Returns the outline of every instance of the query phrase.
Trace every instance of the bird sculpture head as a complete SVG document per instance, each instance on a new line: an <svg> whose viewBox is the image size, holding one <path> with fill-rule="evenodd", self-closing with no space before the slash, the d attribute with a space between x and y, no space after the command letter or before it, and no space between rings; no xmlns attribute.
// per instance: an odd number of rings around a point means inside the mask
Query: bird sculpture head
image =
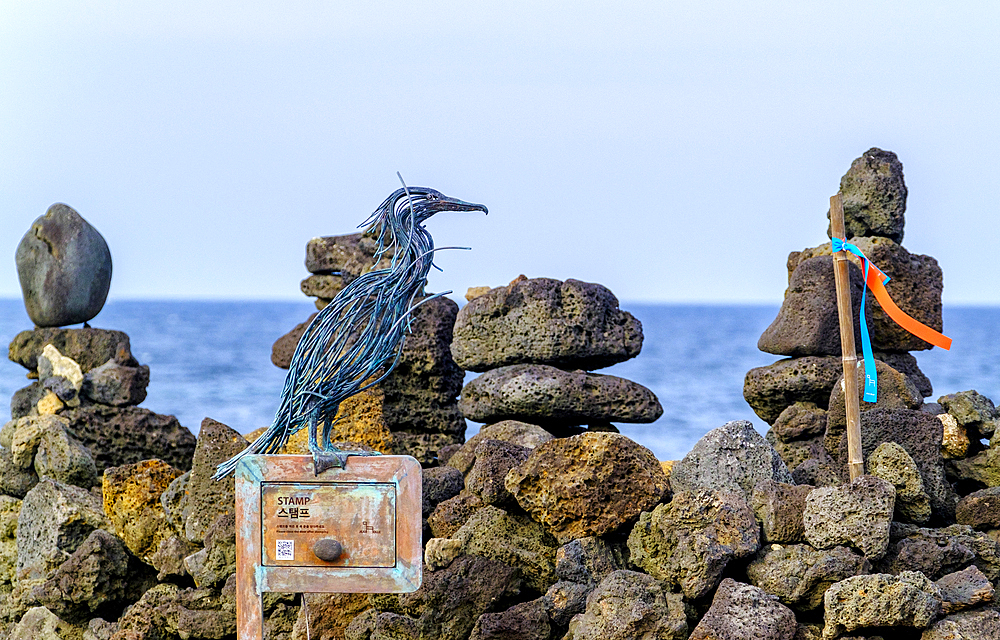
<svg viewBox="0 0 1000 640"><path fill-rule="evenodd" d="M437 213L444 211L481 211L488 214L486 205L471 203L447 196L432 188L414 186L400 188L389 195L364 224L374 227L380 224L387 224L391 227L400 224L406 225L411 217L416 224L421 224Z"/></svg>

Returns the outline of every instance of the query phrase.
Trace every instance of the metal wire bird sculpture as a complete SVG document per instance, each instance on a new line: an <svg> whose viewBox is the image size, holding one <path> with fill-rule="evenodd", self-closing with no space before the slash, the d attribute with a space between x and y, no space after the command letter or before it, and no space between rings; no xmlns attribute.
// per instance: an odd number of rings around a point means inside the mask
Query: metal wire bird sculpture
<svg viewBox="0 0 1000 640"><path fill-rule="evenodd" d="M389 268L370 271L353 280L316 316L303 333L292 358L282 393L281 402L271 426L242 452L218 466L214 479L220 479L233 473L240 459L247 455L275 453L285 445L292 434L305 427L309 427L309 449L313 456L316 475L333 466L344 467L348 455L378 455L366 452L343 451L334 446L330 439L339 406L343 400L383 381L398 363L404 338L409 329L413 310L419 305L445 293L435 295L413 304L424 288L435 251L433 239L422 223L440 211L488 211L486 206L450 198L432 188L403 187L392 193L361 226L377 235L376 265L386 251L393 250L393 256Z"/></svg>

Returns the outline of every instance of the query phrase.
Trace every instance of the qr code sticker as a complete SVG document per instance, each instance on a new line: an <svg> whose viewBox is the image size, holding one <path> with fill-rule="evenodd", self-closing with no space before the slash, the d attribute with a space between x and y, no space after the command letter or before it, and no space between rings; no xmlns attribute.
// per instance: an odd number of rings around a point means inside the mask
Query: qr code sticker
<svg viewBox="0 0 1000 640"><path fill-rule="evenodd" d="M276 540L276 560L294 560L294 540Z"/></svg>

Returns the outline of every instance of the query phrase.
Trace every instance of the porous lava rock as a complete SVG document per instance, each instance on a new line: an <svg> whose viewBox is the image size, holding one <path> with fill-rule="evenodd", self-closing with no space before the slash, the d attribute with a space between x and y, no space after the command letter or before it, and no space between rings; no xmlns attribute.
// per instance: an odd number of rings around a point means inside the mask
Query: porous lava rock
<svg viewBox="0 0 1000 640"><path fill-rule="evenodd" d="M485 613L478 618L471 634L469 640L548 640L552 633L552 624L544 601L541 598L534 600L517 604L505 611L494 613Z"/></svg>
<svg viewBox="0 0 1000 640"><path fill-rule="evenodd" d="M833 356L807 356L798 358L787 358L770 365L751 369L746 375L744 385L744 397L756 414L768 424L773 424L784 410L797 402L811 402L823 409L827 409L831 391L843 372L841 359Z"/></svg>
<svg viewBox="0 0 1000 640"><path fill-rule="evenodd" d="M539 522L563 544L573 539L609 533L635 521L641 512L655 506L668 490L668 480L652 452L622 435L604 432L590 432L571 437L552 440L537 447L525 462L511 470L506 476L505 484L520 506Z"/></svg>
<svg viewBox="0 0 1000 640"><path fill-rule="evenodd" d="M651 511L643 512L628 538L630 562L652 576L682 590L687 599L698 599L707 595L718 585L728 564L733 560L753 555L760 546L759 527L741 492L704 490L696 492L676 493L670 503L659 505Z"/></svg>
<svg viewBox="0 0 1000 640"><path fill-rule="evenodd" d="M378 239L373 234L355 233L345 235L316 237L309 240L306 246L305 267L311 274L332 274L341 276L344 280L344 285L348 284L359 276L373 269L388 268L394 253L391 248L382 255L377 265L374 258L378 250Z"/></svg>
<svg viewBox="0 0 1000 640"><path fill-rule="evenodd" d="M896 576L887 574L854 576L833 584L825 593L825 621L824 638L835 638L842 633L869 627L891 627L902 626L920 629L928 627L939 614L941 607L941 591L925 576L919 572L905 571Z"/></svg>
<svg viewBox="0 0 1000 640"><path fill-rule="evenodd" d="M987 639L1000 637L1000 612L994 609L972 611L956 613L940 619L922 633L921 640L964 640Z"/></svg>
<svg viewBox="0 0 1000 640"><path fill-rule="evenodd" d="M669 481L673 491L695 491L699 489L709 489L739 491L748 499L757 483L766 479L792 484L793 479L786 465L777 452L753 427L749 421L732 421L710 431L697 442L689 453L680 461L674 464Z"/></svg>
<svg viewBox="0 0 1000 640"><path fill-rule="evenodd" d="M804 541L803 514L807 495L814 487L806 485L796 485L776 481L772 479L764 479L756 484L750 496L750 505L762 528L762 542L767 543L795 543Z"/></svg>
<svg viewBox="0 0 1000 640"><path fill-rule="evenodd" d="M826 430L827 411L810 402L797 402L784 409L773 424L772 429L777 439L782 442L791 442L811 439L824 434Z"/></svg>
<svg viewBox="0 0 1000 640"><path fill-rule="evenodd" d="M469 302L458 315L452 349L456 361L463 369L479 372L494 368L523 363L545 364L562 368L592 370L634 358L640 351L643 337L641 323L629 313L621 310L615 296L602 285L570 279L564 282L546 277L513 281L509 286L495 288Z"/></svg>
<svg viewBox="0 0 1000 640"><path fill-rule="evenodd" d="M923 402L923 398L909 378L893 369L886 364L876 360L878 403L863 401L865 385L865 368L863 362L857 370L856 376L859 411L863 413L872 410L919 409ZM836 455L842 434L846 431L846 417L844 384L841 378L834 386L831 392L828 408L825 441L829 451Z"/></svg>
<svg viewBox="0 0 1000 640"><path fill-rule="evenodd" d="M458 495L464 487L464 479L462 473L453 467L446 466L423 469L421 478L422 484L421 496L422 500L422 514L424 518L428 517L440 503Z"/></svg>
<svg viewBox="0 0 1000 640"><path fill-rule="evenodd" d="M9 359L32 372L37 371L39 358L45 346L51 344L63 355L72 359L79 364L83 374L111 360L125 366L138 366L130 350L130 341L128 335L121 331L85 327L77 329L51 328L39 328L23 331L16 335L9 345Z"/></svg>
<svg viewBox="0 0 1000 640"><path fill-rule="evenodd" d="M561 580L570 581L582 584L597 584L614 571L627 568L627 555L621 545L611 543L599 537L586 537L570 541L559 548L556 554L556 573Z"/></svg>
<svg viewBox="0 0 1000 640"><path fill-rule="evenodd" d="M550 619L557 627L566 628L575 615L584 613L586 609L587 598L597 585L593 584L584 584L563 580L551 586L543 597Z"/></svg>
<svg viewBox="0 0 1000 640"><path fill-rule="evenodd" d="M884 555L889 544L889 534L893 511L895 495L892 485L884 480L868 475L864 475L850 483L839 487L824 487L813 490L807 496L803 517L806 540L814 547L824 549L848 543L858 549L869 559L877 559Z"/></svg>
<svg viewBox="0 0 1000 640"><path fill-rule="evenodd" d="M629 640L633 638L656 638L666 640L683 640L688 638L689 630L681 596L668 590L661 582L646 574L625 570L618 570L606 577L588 597L586 610L571 620L568 631L562 640Z"/></svg>
<svg viewBox="0 0 1000 640"><path fill-rule="evenodd" d="M534 364L520 364L493 369L470 381L463 389L459 405L466 418L478 422L493 423L505 420L520 420L544 426L561 426L603 422L646 423L655 421L664 411L654 393L640 384L616 376L593 374L582 371L565 371L551 366Z"/></svg>
<svg viewBox="0 0 1000 640"><path fill-rule="evenodd" d="M823 606L823 597L826 590L831 584L852 576L870 573L871 565L867 559L844 546L838 546L822 551L805 544L793 545L765 544L747 568L747 575L751 583L778 597L782 603L798 611L813 611Z"/></svg>
<svg viewBox="0 0 1000 640"><path fill-rule="evenodd" d="M449 538L477 511L486 505L477 494L463 490L457 495L438 504L427 519L427 524L435 538Z"/></svg>
<svg viewBox="0 0 1000 640"><path fill-rule="evenodd" d="M235 514L235 479L231 476L217 481L212 478L218 465L244 450L248 443L239 433L222 423L206 417L202 423L198 438L191 470L191 475L186 488L186 495L188 513L184 526L185 535L192 542L201 543L209 528L220 514Z"/></svg>
<svg viewBox="0 0 1000 640"><path fill-rule="evenodd" d="M505 486L505 477L508 471L527 460L532 450L524 447L507 442L487 439L481 441L477 448L475 463L465 478L465 488L481 497L484 503L502 506L512 503L516 504L512 496Z"/></svg>
<svg viewBox="0 0 1000 640"><path fill-rule="evenodd" d="M1000 579L1000 544L986 533L975 531L967 525L956 524L940 528L923 528L894 522L891 531L891 541L885 554L875 565L875 569L881 572L895 574L907 570L919 571L930 579L935 580L974 564L991 580Z"/></svg>
<svg viewBox="0 0 1000 640"><path fill-rule="evenodd" d="M497 423L484 426L451 455L446 464L459 470L463 474L468 473L475 461L477 448L480 442L486 439L498 440L532 449L554 438L552 434L536 425L514 420L506 420Z"/></svg>
<svg viewBox="0 0 1000 640"><path fill-rule="evenodd" d="M91 370L84 376L82 386L82 394L96 403L114 406L123 406L138 405L146 399L146 390L149 383L149 367L145 365L134 367L122 365L110 359L104 364Z"/></svg>
<svg viewBox="0 0 1000 640"><path fill-rule="evenodd" d="M942 595L942 613L947 614L973 607L984 602L992 602L995 590L991 582L974 564L963 570L946 575L935 582Z"/></svg>
<svg viewBox="0 0 1000 640"><path fill-rule="evenodd" d="M792 640L798 627L794 613L787 607L780 603L778 598L755 586L738 582L730 578L725 578L717 590L709 609L690 635L690 640L746 640L750 638L757 640Z"/></svg>
<svg viewBox="0 0 1000 640"><path fill-rule="evenodd" d="M956 519L958 523L972 526L974 529L981 530L1000 529L1000 487L991 487L971 493L960 499L956 508Z"/></svg>
<svg viewBox="0 0 1000 640"><path fill-rule="evenodd" d="M160 460L153 459L106 469L103 476L102 489L105 513L111 523L112 531L122 539L130 551L147 563L151 563L151 558L163 542L173 534L173 529L167 520L165 511L160 502L161 495L175 478L181 475L181 471Z"/></svg>
<svg viewBox="0 0 1000 640"><path fill-rule="evenodd" d="M72 208L62 203L56 203L50 207L44 215L36 219L17 247L15 259L26 310L32 321L39 327L56 327L87 322L100 312L106 300L110 286L112 271L111 255L106 242L99 232Z"/></svg>
<svg viewBox="0 0 1000 640"><path fill-rule="evenodd" d="M898 243L902 242L904 231L906 202L908 191L904 180L902 164L895 153L873 147L853 161L849 170L841 179L840 185L847 238L874 236L885 237Z"/></svg>
<svg viewBox="0 0 1000 640"><path fill-rule="evenodd" d="M973 390L951 394L943 395L937 400L947 412L954 417L959 425L968 429L973 429L983 437L991 437L1000 425L1000 414L990 399Z"/></svg>
<svg viewBox="0 0 1000 640"><path fill-rule="evenodd" d="M894 519L903 522L922 523L927 521L931 515L930 500L923 488L922 478L913 460L900 445L893 442L886 442L879 445L868 458L866 469L869 474L883 479L893 485L896 494Z"/></svg>

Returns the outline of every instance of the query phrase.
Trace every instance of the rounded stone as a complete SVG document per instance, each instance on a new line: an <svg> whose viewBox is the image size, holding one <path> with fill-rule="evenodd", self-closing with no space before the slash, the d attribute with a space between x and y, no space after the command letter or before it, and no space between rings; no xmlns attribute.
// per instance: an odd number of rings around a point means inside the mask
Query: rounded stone
<svg viewBox="0 0 1000 640"><path fill-rule="evenodd" d="M321 560L328 562L334 561L340 557L343 551L343 547L339 541L329 538L324 538L314 543L313 550L314 555Z"/></svg>
<svg viewBox="0 0 1000 640"><path fill-rule="evenodd" d="M112 271L112 262L108 245L100 233L69 206L58 203L51 206L44 215L36 219L19 244L15 254L15 259L26 310L31 320L39 327L56 327L87 322L100 312L106 300L110 286Z"/></svg>

